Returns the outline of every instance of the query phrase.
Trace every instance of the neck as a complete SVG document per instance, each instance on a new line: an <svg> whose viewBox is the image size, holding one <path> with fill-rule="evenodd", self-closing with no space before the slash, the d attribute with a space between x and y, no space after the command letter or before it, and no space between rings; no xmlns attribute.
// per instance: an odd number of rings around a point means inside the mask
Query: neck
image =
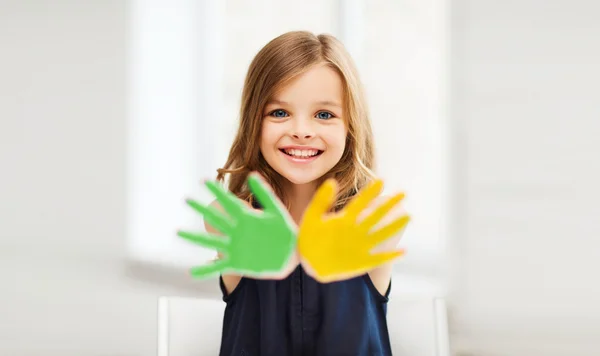
<svg viewBox="0 0 600 356"><path fill-rule="evenodd" d="M290 204L290 214L295 222L299 224L305 211L314 195L318 187L317 182L313 182L305 184L300 184L300 185L287 182L285 187L286 195L289 200Z"/></svg>

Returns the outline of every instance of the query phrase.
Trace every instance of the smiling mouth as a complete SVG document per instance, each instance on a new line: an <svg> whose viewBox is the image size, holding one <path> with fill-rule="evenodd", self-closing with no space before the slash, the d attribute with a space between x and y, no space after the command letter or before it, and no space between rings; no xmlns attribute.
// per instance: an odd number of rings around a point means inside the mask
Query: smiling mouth
<svg viewBox="0 0 600 356"><path fill-rule="evenodd" d="M325 151L321 150L308 150L288 149L279 149L281 152L289 156L294 158L305 159L319 156L320 155Z"/></svg>

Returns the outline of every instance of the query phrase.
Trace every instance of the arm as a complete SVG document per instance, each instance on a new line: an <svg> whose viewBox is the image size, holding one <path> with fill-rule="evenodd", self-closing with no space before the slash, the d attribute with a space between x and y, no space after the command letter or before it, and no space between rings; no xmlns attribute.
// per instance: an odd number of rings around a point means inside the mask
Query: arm
<svg viewBox="0 0 600 356"><path fill-rule="evenodd" d="M393 266L395 261L392 261L384 264L371 270L368 274L377 290L383 295L385 294L389 286L391 279ZM403 230L402 230L376 247L373 251L376 252L388 251L396 249L402 236ZM381 226L385 226L395 219L406 215L406 213L399 204L391 211L376 225L375 229ZM364 211L367 215L374 210L374 209L389 198L389 196L381 196L373 202L371 206Z"/></svg>

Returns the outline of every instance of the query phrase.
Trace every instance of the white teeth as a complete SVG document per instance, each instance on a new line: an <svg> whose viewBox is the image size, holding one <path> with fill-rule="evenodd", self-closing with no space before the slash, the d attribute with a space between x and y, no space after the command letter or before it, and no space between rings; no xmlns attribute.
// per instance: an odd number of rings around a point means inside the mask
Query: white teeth
<svg viewBox="0 0 600 356"><path fill-rule="evenodd" d="M286 149L285 152L290 155L293 156L301 158L305 158L315 156L318 152L318 150L308 150L290 149Z"/></svg>

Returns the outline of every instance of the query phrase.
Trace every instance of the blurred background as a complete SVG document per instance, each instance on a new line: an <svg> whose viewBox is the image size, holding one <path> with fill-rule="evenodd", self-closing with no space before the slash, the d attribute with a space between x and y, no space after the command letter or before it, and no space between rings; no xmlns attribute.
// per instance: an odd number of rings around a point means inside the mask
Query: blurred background
<svg viewBox="0 0 600 356"><path fill-rule="evenodd" d="M376 137L378 168L388 191L404 190L407 194L406 208L414 219L401 240L409 255L396 264L393 295L437 293L448 300L451 345L455 356L600 355L600 223L598 219L600 194L600 104L600 3L590 0L553 1L379 0L276 1L208 0L58 1L0 0L0 351L0 355L155 355L157 296L168 295L221 298L216 280L196 281L187 277L186 269L212 258L214 253L180 241L175 235L177 228L200 229L201 221L183 204L186 196L208 202L211 198L200 184L203 178L213 178L225 159L235 130L243 80L251 59L269 40L291 29L331 33L341 39L357 62L367 93Z"/></svg>

